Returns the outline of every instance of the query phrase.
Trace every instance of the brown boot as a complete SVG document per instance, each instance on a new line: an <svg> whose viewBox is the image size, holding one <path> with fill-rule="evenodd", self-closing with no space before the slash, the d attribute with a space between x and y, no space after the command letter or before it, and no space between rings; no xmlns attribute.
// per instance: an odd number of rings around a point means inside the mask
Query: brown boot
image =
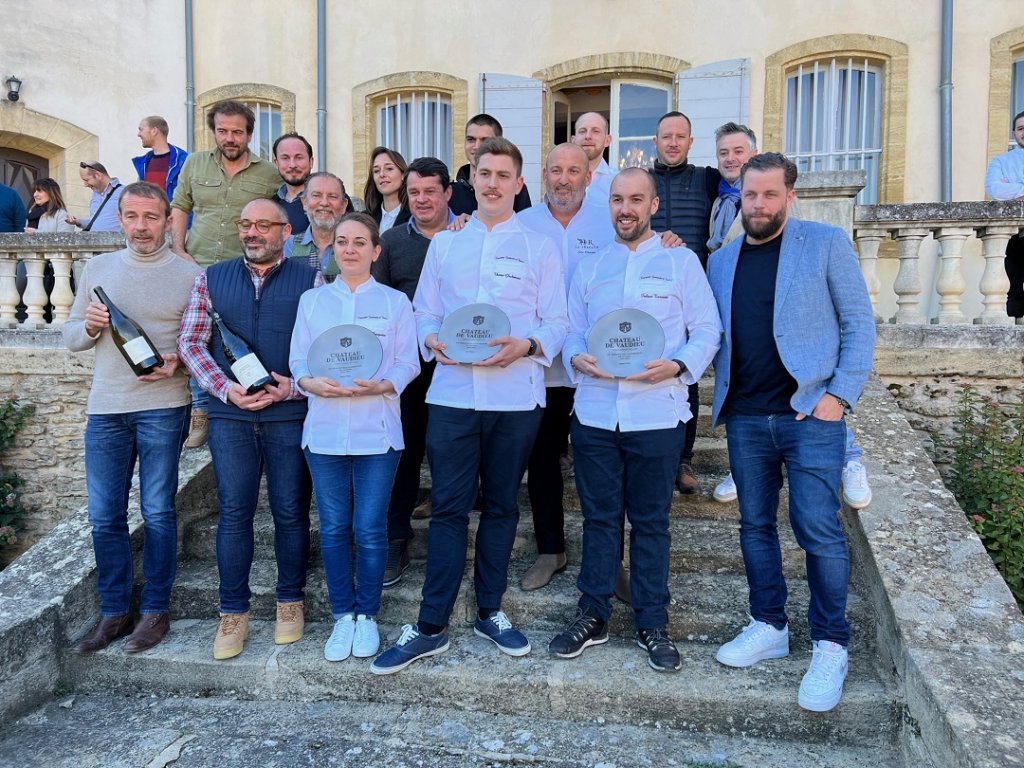
<svg viewBox="0 0 1024 768"><path fill-rule="evenodd" d="M101 616L88 632L72 649L76 654L90 654L105 648L115 640L131 633L134 625L130 613L118 616Z"/></svg>
<svg viewBox="0 0 1024 768"><path fill-rule="evenodd" d="M620 563L620 565L613 593L615 597L627 605L631 605L630 576L624 565Z"/></svg>
<svg viewBox="0 0 1024 768"><path fill-rule="evenodd" d="M432 502L429 496L425 500L414 508L411 515L413 519L427 519L431 517L432 511Z"/></svg>
<svg viewBox="0 0 1024 768"><path fill-rule="evenodd" d="M184 447L189 448L198 448L206 444L208 436L209 423L207 411L194 410L191 415L190 429L188 437L184 443Z"/></svg>
<svg viewBox="0 0 1024 768"><path fill-rule="evenodd" d="M248 633L249 614L248 612L237 614L221 614L220 621L214 643L214 658L220 660L232 658L240 654L244 648L244 643Z"/></svg>
<svg viewBox="0 0 1024 768"><path fill-rule="evenodd" d="M539 555L535 563L524 575L521 581L521 589L528 591L535 590L546 586L555 574L563 572L567 565L567 559L564 553Z"/></svg>
<svg viewBox="0 0 1024 768"><path fill-rule="evenodd" d="M124 650L128 653L135 653L147 650L158 644L164 637L169 629L169 620L168 613L158 613L142 614L139 622L126 642Z"/></svg>
<svg viewBox="0 0 1024 768"><path fill-rule="evenodd" d="M680 493L688 495L701 493L702 487L692 467L689 463L684 462L679 464L677 473L676 486Z"/></svg>
<svg viewBox="0 0 1024 768"><path fill-rule="evenodd" d="M304 631L304 601L294 601L292 602L277 602L275 633L275 644L289 644L297 641L302 638Z"/></svg>

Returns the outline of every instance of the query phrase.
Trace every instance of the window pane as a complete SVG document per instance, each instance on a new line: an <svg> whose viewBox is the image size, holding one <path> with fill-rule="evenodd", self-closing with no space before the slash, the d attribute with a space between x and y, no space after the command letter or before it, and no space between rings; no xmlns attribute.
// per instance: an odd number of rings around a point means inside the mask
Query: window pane
<svg viewBox="0 0 1024 768"><path fill-rule="evenodd" d="M249 144L250 151L266 160L272 160L272 147L274 142L282 133L280 108L274 105L257 101L243 101L252 110L256 118L252 138Z"/></svg>
<svg viewBox="0 0 1024 768"><path fill-rule="evenodd" d="M652 168L657 156L653 145L652 136L635 138L623 137L618 141L619 155L618 168L635 167Z"/></svg>
<svg viewBox="0 0 1024 768"><path fill-rule="evenodd" d="M619 86L618 136L653 136L652 126L656 125L659 118L669 109L668 91L664 88L624 83Z"/></svg>
<svg viewBox="0 0 1024 768"><path fill-rule="evenodd" d="M377 103L377 143L400 152L409 162L420 157L429 156L436 157L446 164L451 166L452 109L449 97L435 92L418 91L389 96Z"/></svg>
<svg viewBox="0 0 1024 768"><path fill-rule="evenodd" d="M1024 110L1024 59L1019 59L1013 63L1012 76L1011 117L1019 113ZM1009 142L1011 146L1015 145L1012 135L1012 125L1009 130Z"/></svg>

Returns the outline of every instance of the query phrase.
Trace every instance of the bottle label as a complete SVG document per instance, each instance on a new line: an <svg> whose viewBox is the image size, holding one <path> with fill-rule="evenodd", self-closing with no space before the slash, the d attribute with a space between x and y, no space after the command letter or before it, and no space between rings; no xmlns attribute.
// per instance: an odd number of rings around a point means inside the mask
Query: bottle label
<svg viewBox="0 0 1024 768"><path fill-rule="evenodd" d="M138 365L147 359L155 356L156 352L144 337L140 336L124 343L123 348L125 352L134 364Z"/></svg>
<svg viewBox="0 0 1024 768"><path fill-rule="evenodd" d="M256 382L268 376L268 373L257 357L255 353L249 353L231 365L231 370L239 384L243 387L247 389Z"/></svg>

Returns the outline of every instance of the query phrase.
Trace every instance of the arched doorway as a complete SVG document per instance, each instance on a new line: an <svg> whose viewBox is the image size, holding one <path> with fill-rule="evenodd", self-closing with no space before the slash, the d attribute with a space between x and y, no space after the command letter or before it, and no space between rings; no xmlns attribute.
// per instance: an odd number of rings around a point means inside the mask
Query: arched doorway
<svg viewBox="0 0 1024 768"><path fill-rule="evenodd" d="M26 204L26 208L30 208L32 204L31 198L34 184L40 178L46 178L49 174L49 165L46 159L23 151L6 148L0 148L0 182L15 189L21 199Z"/></svg>

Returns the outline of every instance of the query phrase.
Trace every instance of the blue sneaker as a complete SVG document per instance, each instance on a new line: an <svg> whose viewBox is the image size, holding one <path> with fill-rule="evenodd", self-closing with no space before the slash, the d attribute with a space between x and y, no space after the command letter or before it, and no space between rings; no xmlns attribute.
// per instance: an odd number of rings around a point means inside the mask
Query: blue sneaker
<svg viewBox="0 0 1024 768"><path fill-rule="evenodd" d="M416 660L442 653L449 649L449 642L448 633L443 631L437 635L431 636L421 634L415 625L407 624L403 626L401 634L396 644L376 658L370 665L370 671L375 674L382 675L396 673L404 669Z"/></svg>
<svg viewBox="0 0 1024 768"><path fill-rule="evenodd" d="M514 628L505 614L501 611L497 611L489 616L486 620L478 618L474 626L474 632L477 636L491 640L503 652L511 656L523 656L529 653L531 649L528 639L519 631Z"/></svg>

